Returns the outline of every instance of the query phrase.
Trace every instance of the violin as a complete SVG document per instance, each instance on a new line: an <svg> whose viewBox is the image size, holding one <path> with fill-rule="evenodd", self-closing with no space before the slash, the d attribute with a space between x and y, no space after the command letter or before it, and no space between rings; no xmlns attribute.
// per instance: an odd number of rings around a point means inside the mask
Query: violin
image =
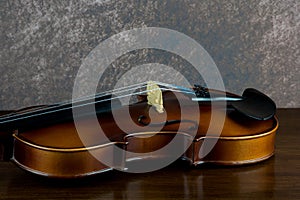
<svg viewBox="0 0 300 200"><path fill-rule="evenodd" d="M52 105L47 105L32 107L9 113L0 117L0 143L2 143L2 156L4 160L12 160L16 165L25 170L43 176L59 178L70 178L81 177L100 173L115 169L132 172L144 172L160 168L162 163L170 163L178 159L182 159L195 166L205 163L211 163L221 165L239 165L259 162L267 159L274 154L275 135L278 128L278 121L275 115L276 105L268 96L252 88L247 88L241 96L224 91L210 89L197 85L191 88L186 88L163 83L149 81L148 83L143 83L108 91L92 96L79 99L72 102L64 102Z"/></svg>

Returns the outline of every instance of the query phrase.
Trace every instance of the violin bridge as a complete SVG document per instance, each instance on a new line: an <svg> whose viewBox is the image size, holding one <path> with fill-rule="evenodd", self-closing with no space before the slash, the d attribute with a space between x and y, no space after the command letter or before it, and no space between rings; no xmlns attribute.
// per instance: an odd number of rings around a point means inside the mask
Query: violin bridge
<svg viewBox="0 0 300 200"><path fill-rule="evenodd" d="M163 113L164 111L163 103L162 92L160 88L156 83L152 81L148 81L147 86L147 100L148 105L153 105L158 113Z"/></svg>

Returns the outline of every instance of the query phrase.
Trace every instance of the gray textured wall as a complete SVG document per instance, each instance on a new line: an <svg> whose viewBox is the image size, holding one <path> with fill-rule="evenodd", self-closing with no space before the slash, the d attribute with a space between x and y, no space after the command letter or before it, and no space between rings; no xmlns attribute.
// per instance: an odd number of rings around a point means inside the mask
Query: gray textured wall
<svg viewBox="0 0 300 200"><path fill-rule="evenodd" d="M128 0L124 1L104 0L73 0L69 1L53 0L0 0L1 27L0 36L0 109L12 109L31 105L53 103L71 98L74 79L83 59L102 41L119 32L140 27L163 27L176 30L185 34L194 39L204 47L212 57L217 65L223 77L227 90L240 94L247 87L254 87L264 92L273 98L279 107L299 107L300 65L299 35L300 31L300 5L299 0L197 0L166 1ZM155 61L153 57L157 52L146 51L147 55L143 52L135 52L119 59L110 72L112 79L117 79L128 66ZM179 61L176 57L165 55L165 64L177 64L182 71L186 71L185 61ZM108 85L112 80L103 80L104 85Z"/></svg>

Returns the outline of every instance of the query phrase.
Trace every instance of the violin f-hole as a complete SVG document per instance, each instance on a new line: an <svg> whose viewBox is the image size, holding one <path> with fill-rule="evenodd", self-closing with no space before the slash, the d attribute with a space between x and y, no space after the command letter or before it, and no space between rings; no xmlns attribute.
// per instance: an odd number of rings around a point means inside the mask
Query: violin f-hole
<svg viewBox="0 0 300 200"><path fill-rule="evenodd" d="M148 123L144 121L143 120L147 117L143 115L140 115L137 120L138 123L144 126L157 127L159 127L163 125L168 126L168 125L184 123L192 123L193 125L189 127L189 130L192 130L198 127L198 125L195 121L191 120L177 120L179 119L171 120L166 120L165 122L155 123Z"/></svg>

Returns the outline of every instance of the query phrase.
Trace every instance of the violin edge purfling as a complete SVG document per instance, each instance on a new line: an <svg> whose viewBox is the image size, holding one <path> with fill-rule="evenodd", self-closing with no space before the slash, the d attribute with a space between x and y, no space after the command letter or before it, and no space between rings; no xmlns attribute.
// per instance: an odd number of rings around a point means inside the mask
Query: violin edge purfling
<svg viewBox="0 0 300 200"><path fill-rule="evenodd" d="M185 151L176 158L186 160L192 165L196 166L205 163L211 163L219 165L239 165L259 162L267 159L273 155L276 132L279 124L275 115L276 107L274 102L268 97L256 90L248 90L241 96L226 92L209 89L197 85L193 88L168 89L165 85L159 95L163 98L154 97L151 104L144 98L131 105L123 105L116 101L116 106L110 107L111 102L99 103L96 109L99 122L109 140L104 142L97 141L97 134L89 121L90 115L82 115L82 119L86 125L87 135L91 135L90 146L80 145L82 143L72 120L72 106L67 108L67 113L58 112L47 118L40 118L37 114L31 119L30 123L26 120L18 126L18 122L9 124L9 131L5 126L5 120L10 119L8 115L0 120L0 138L5 145L1 158L6 160L10 159L23 169L39 175L56 178L78 178L97 174L112 170L130 171L130 166L135 164L137 168L144 166L137 162L153 162L157 159L170 159L172 154L159 154L150 158L147 153L159 150L172 141L177 136L188 143L188 147L180 143ZM215 102L222 101L227 102L224 125L222 130L217 137L206 133L211 122L211 101ZM129 132L123 131L119 128L112 115L112 109L127 124ZM212 150L205 156L201 155L204 141L217 140ZM247 110L247 104L254 104L251 109L268 104L268 110L263 113L256 111ZM109 166L95 158L91 153L103 158L111 157L113 162ZM118 155L113 151L114 145L122 149L128 154ZM149 113L152 108L157 111L150 117ZM134 129L129 124L133 121L138 128ZM135 157L130 152L140 153L142 156ZM179 101L183 101L185 108L180 108ZM262 103L254 102L257 95ZM127 109L130 113L130 119L125 114ZM185 109L187 114L181 113L180 109ZM162 126L162 130L158 131L154 128ZM156 98L161 106L154 104ZM198 108L200 116L194 113ZM145 93L136 93L136 95L145 95ZM56 108L50 106L47 111ZM29 116L29 114L23 113L22 116ZM100 96L97 100L103 101ZM42 120L49 121L43 124ZM156 90L155 86L149 88ZM35 114L43 111L37 110ZM196 130L196 135L191 134ZM67 107L63 105L58 108ZM31 128L26 128L27 124ZM180 125L184 129L179 129Z"/></svg>

